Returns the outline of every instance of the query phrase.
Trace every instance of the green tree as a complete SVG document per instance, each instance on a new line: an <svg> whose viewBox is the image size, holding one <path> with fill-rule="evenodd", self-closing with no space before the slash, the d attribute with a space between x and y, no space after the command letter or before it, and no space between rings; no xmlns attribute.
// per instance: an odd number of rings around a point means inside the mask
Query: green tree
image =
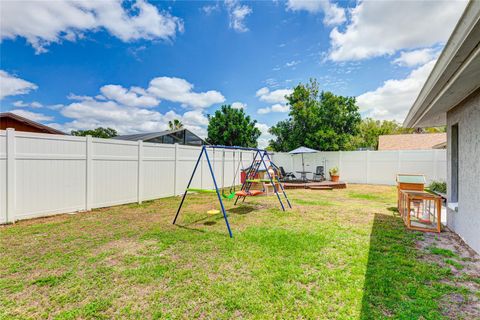
<svg viewBox="0 0 480 320"><path fill-rule="evenodd" d="M433 133L445 132L445 127L417 128L405 128L399 123L394 120L375 120L371 118L367 118L362 120L358 127L358 134L352 138L352 149L364 148L378 150L378 140L380 135L403 134Z"/></svg>
<svg viewBox="0 0 480 320"><path fill-rule="evenodd" d="M352 148L352 139L358 132L358 126L361 120L361 117L354 97L349 97L337 96L330 92L320 92L317 81L312 78L308 84L300 84L295 87L291 95L286 96L287 102L290 107L289 119L281 121L270 129L270 133L275 136L275 139L270 141L270 145L277 151L288 151L303 145L307 147L327 151L348 150Z"/></svg>
<svg viewBox="0 0 480 320"><path fill-rule="evenodd" d="M377 150L378 146L378 137L381 135L385 135L405 133L412 129L404 129L398 122L386 120L382 121L369 118L367 118L362 120L358 127L358 135L354 137L353 148L356 149L361 148L372 149Z"/></svg>
<svg viewBox="0 0 480 320"><path fill-rule="evenodd" d="M253 120L244 113L243 109L235 109L228 105L222 105L220 109L216 110L213 116L208 115L209 123L207 131L208 131L207 143L218 145L252 147L257 147L257 140L261 134L260 130L256 126L256 120Z"/></svg>
<svg viewBox="0 0 480 320"><path fill-rule="evenodd" d="M269 146L275 151L282 151L286 152L294 149L299 146L298 142L292 138L293 128L293 122L290 118L289 120L280 121L274 126L270 127L269 131L272 135L276 137L275 140L269 140Z"/></svg>
<svg viewBox="0 0 480 320"><path fill-rule="evenodd" d="M91 135L92 137L105 138L111 138L117 136L117 132L116 130L112 128L108 128L98 127L99 128L88 130L73 130L71 131L71 135L76 136L84 136Z"/></svg>
<svg viewBox="0 0 480 320"><path fill-rule="evenodd" d="M174 121L170 121L168 122L169 128L172 131L177 130L183 128L183 125L181 121L177 119L172 120Z"/></svg>

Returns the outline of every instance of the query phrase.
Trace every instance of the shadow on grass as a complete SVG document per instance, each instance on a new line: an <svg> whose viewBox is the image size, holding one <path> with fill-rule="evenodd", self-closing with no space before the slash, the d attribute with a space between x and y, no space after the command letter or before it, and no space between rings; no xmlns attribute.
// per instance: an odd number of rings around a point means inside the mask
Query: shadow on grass
<svg viewBox="0 0 480 320"><path fill-rule="evenodd" d="M367 268L365 276L364 291L362 302L361 319L399 318L404 319L437 319L442 318L438 301L446 294L452 292L454 288L441 284L440 280L448 277L450 270L422 261L415 246L415 241L421 233L405 230L401 218L390 215L376 214L374 220L370 237L370 243Z"/></svg>
<svg viewBox="0 0 480 320"><path fill-rule="evenodd" d="M200 223L211 218L211 216L204 216L204 217L194 220L188 222L183 224L183 226L187 226L186 227Z"/></svg>
<svg viewBox="0 0 480 320"><path fill-rule="evenodd" d="M395 214L399 213L398 208L396 207L388 207L387 210L393 212Z"/></svg>
<svg viewBox="0 0 480 320"><path fill-rule="evenodd" d="M175 224L176 227L187 230L194 231L200 233L205 233L205 230L189 227L190 226L186 225Z"/></svg>
<svg viewBox="0 0 480 320"><path fill-rule="evenodd" d="M200 231L201 230L191 227L194 225L196 225L203 222L203 225L207 226L211 226L216 225L218 221L222 220L223 222L224 218L221 212L220 213L213 215L209 215L180 225L181 224L176 224L177 226L182 227L187 229ZM201 231L204 232L202 229Z"/></svg>
<svg viewBox="0 0 480 320"><path fill-rule="evenodd" d="M252 212L252 211L256 210L256 208L252 206L244 205L240 206L238 206L227 210L227 214L230 213L242 215L245 215Z"/></svg>

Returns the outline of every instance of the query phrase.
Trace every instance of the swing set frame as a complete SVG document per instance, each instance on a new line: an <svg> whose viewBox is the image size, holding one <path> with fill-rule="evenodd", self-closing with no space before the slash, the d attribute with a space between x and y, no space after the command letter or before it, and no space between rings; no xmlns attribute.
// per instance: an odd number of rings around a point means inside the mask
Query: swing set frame
<svg viewBox="0 0 480 320"><path fill-rule="evenodd" d="M263 149L232 146L212 145L204 145L202 148L182 198L174 219L172 224L175 224L179 215L188 191L201 191L201 189L197 189L189 188L192 182L196 171L203 155L205 156L215 189L216 190L207 190L211 193L215 192L219 201L224 220L229 233L230 238L232 238L233 234L229 223L227 213L224 206L222 198L223 194L219 190L212 165L208 154L207 149L213 149L213 153L217 149L227 150L254 151L255 153L251 164L248 168L245 181L242 184L240 191L241 194L236 194L235 206L241 197L243 203L248 195L250 197L250 188L252 184L252 179L258 174L261 164L265 167L268 178L268 180L272 186L283 211L285 211L285 206L279 193L277 187L273 178L269 172L266 162L267 160L275 171L279 172L279 168L273 163L267 151ZM289 208L293 208L281 183L278 183ZM224 178L224 157L222 158L223 166L222 181ZM242 159L240 152L240 162ZM234 184L235 182L235 175L234 177Z"/></svg>

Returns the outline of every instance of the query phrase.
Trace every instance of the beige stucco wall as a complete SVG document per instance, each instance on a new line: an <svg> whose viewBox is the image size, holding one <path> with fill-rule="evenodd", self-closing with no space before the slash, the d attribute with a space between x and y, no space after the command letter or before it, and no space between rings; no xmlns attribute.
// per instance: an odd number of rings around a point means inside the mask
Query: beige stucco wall
<svg viewBox="0 0 480 320"><path fill-rule="evenodd" d="M458 212L449 209L447 216L447 225L459 235L471 247L476 251L480 253L480 89L475 94L465 101L447 113L447 140L448 144L447 157L448 161L447 172L448 193L450 194L451 180L451 126L458 123L459 145L459 173Z"/></svg>

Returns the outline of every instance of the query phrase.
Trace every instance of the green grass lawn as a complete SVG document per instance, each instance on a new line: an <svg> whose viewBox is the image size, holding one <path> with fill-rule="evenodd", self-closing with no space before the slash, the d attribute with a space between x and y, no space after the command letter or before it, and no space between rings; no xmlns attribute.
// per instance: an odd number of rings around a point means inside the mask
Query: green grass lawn
<svg viewBox="0 0 480 320"><path fill-rule="evenodd" d="M352 185L346 190L321 191L299 190L288 191L294 209L282 212L275 197L257 197L248 199L246 204L234 207L232 200L225 203L235 238L229 239L222 215L208 216L206 210L217 208L216 195L206 194L188 196L176 227L171 224L179 201L178 197L96 210L89 212L21 222L0 229L0 318L52 318L56 319L97 318L220 318L291 318L376 319L392 317L402 319L441 319L441 297L454 292L462 291L440 280L450 277L450 269L418 259L420 253L414 243L422 234L405 230L400 219L394 215L396 195L394 187Z"/></svg>

